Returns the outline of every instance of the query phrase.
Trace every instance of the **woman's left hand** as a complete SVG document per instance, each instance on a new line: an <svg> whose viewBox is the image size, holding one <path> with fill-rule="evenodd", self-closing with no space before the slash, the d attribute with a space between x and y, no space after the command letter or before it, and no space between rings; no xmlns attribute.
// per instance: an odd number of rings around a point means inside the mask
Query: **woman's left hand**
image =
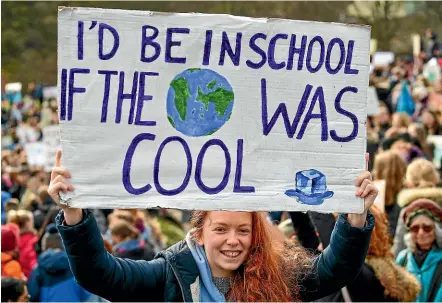
<svg viewBox="0 0 442 303"><path fill-rule="evenodd" d="M356 179L355 184L358 188L356 191L356 196L364 198L364 212L361 214L348 214L348 221L352 226L357 227L364 227L366 222L367 212L374 202L376 198L378 193L378 189L376 187L373 183L371 174L368 170L369 153L365 153L366 163L366 167L367 171L364 172Z"/></svg>

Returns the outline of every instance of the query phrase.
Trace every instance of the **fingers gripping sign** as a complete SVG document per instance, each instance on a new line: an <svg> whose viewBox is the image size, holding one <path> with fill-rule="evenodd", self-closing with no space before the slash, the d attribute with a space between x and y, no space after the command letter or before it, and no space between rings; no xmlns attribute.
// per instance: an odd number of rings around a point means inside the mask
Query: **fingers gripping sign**
<svg viewBox="0 0 442 303"><path fill-rule="evenodd" d="M62 153L60 149L56 155L55 167L52 169L50 185L48 191L50 195L56 203L63 207L69 207L69 203L71 200L71 198L67 198L66 195L75 189L69 181L71 175L67 169L61 166L61 159Z"/></svg>

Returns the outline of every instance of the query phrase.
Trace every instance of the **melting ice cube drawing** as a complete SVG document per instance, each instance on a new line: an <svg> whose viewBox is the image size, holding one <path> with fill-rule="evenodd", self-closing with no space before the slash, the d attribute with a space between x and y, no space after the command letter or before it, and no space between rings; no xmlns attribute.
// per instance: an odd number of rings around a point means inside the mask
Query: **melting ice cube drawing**
<svg viewBox="0 0 442 303"><path fill-rule="evenodd" d="M321 205L324 201L324 200L332 197L334 193L327 190L326 180L326 176L318 170L314 169L300 171L296 173L296 188L287 190L285 194L290 197L296 198L297 201L302 204L313 205Z"/></svg>

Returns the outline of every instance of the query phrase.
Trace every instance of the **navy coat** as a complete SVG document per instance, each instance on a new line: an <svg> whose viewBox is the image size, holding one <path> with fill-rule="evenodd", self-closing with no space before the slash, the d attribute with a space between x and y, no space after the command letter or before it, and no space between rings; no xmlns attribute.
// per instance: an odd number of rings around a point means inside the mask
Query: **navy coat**
<svg viewBox="0 0 442 303"><path fill-rule="evenodd" d="M114 257L105 250L103 241L99 230L94 218L89 211L83 210L83 221L75 226L65 226L62 210L56 220L69 260L71 269L78 283L91 292L108 300L121 302L126 301L141 301L192 302L190 287L199 275L199 271L191 253L185 241L181 241L160 253L152 261L136 261ZM330 244L322 253L315 258L311 272L302 282L300 296L303 301L312 301L333 293L354 280L362 268L368 249L371 235L374 225L374 217L369 213L365 228L357 228L350 226L344 215L340 215L333 231Z"/></svg>

